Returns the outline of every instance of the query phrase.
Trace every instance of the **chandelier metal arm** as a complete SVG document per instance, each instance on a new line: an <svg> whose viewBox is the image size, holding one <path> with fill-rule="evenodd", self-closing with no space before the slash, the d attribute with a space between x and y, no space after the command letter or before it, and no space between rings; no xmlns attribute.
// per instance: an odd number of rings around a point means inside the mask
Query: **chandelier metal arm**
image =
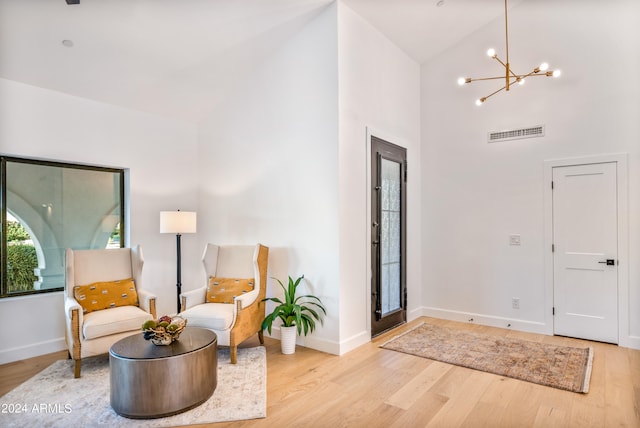
<svg viewBox="0 0 640 428"><path fill-rule="evenodd" d="M534 77L553 77L553 71L548 71L544 73L535 72L535 69L529 73L525 75L519 75L512 72L512 78L515 78L516 80L510 82L510 85L520 80L524 80L525 78ZM495 76L493 77L473 78L469 78L465 79L465 83L469 83L477 81L498 80L503 80L506 78L503 76ZM506 86L502 89L506 89Z"/></svg>
<svg viewBox="0 0 640 428"><path fill-rule="evenodd" d="M494 77L475 78L468 78L466 83L470 83L476 81L492 80L496 80L501 79L499 80L503 80L506 78L503 76L496 76Z"/></svg>
<svg viewBox="0 0 640 428"><path fill-rule="evenodd" d="M550 76L552 75L552 72L550 72L551 74L543 73L544 74L539 74L540 70L539 68L536 68L529 73L519 77L522 79L535 76Z"/></svg>
<svg viewBox="0 0 640 428"><path fill-rule="evenodd" d="M506 85L501 88L486 96L479 99L479 100L482 104L487 99L492 96L506 89Z"/></svg>
<svg viewBox="0 0 640 428"><path fill-rule="evenodd" d="M491 58L493 58L497 61L504 67L508 70L509 74L513 76L513 77L517 77L519 76L515 73L513 71L510 67L507 58L507 63L502 62L498 56L496 55L495 55Z"/></svg>

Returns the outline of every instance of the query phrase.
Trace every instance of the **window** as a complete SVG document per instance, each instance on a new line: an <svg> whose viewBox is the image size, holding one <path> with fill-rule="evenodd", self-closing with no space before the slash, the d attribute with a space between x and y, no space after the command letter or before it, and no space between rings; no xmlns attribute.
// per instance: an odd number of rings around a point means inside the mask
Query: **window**
<svg viewBox="0 0 640 428"><path fill-rule="evenodd" d="M0 251L1 265L0 297L5 297L54 291L64 289L64 257L66 248L83 249L123 247L124 225L124 170L0 156L1 187L0 192L0 213L2 220Z"/></svg>

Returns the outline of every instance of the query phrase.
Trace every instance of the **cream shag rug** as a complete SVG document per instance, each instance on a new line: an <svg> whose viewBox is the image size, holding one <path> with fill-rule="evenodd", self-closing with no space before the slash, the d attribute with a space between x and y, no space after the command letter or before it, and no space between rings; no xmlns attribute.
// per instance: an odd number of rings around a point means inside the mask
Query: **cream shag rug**
<svg viewBox="0 0 640 428"><path fill-rule="evenodd" d="M73 360L59 360L4 396L0 397L0 427L83 427L108 426L112 428L121 427L169 427L193 424L261 418L266 417L266 352L264 347L238 349L238 361L236 365L230 364L229 351L226 347L218 350L218 378L216 390L209 400L197 407L181 414L159 419L128 419L117 414L110 406L109 365L108 355L83 360L81 378L73 379Z"/></svg>
<svg viewBox="0 0 640 428"><path fill-rule="evenodd" d="M588 392L592 365L593 347L580 348L547 344L511 338L450 329L446 327L423 323L413 329L382 344L382 348L401 352L460 366L570 391L584 393Z"/></svg>

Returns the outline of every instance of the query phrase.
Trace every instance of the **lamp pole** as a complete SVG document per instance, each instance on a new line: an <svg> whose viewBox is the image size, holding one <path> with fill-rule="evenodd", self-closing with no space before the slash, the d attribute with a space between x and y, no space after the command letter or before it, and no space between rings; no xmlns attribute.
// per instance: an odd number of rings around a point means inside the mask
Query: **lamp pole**
<svg viewBox="0 0 640 428"><path fill-rule="evenodd" d="M177 313L179 314L181 311L181 303L180 299L182 283L181 285L181 234L176 234L176 238L177 260L177 281L176 285L177 291Z"/></svg>
<svg viewBox="0 0 640 428"><path fill-rule="evenodd" d="M186 212L178 210L179 211L160 211L160 233L167 233L176 234L176 244L177 266L176 273L177 313L181 313L181 290L182 286L181 281L181 235L185 233L196 233L196 212Z"/></svg>

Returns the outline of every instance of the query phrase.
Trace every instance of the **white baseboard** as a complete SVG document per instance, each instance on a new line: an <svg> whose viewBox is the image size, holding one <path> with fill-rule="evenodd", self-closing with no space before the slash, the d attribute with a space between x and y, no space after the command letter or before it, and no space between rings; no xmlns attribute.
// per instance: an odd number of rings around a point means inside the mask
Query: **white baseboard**
<svg viewBox="0 0 640 428"><path fill-rule="evenodd" d="M305 337L298 337L301 346L303 346L319 351L327 353L334 355L340 355L340 345L336 342L321 338L318 338L314 336L307 336Z"/></svg>
<svg viewBox="0 0 640 428"><path fill-rule="evenodd" d="M423 311L424 307L419 307L414 309L407 311L407 322L413 321L414 320L422 316L424 316Z"/></svg>
<svg viewBox="0 0 640 428"><path fill-rule="evenodd" d="M370 331L363 331L359 333L354 335L349 338L340 342L340 353L337 355L342 355L357 348L358 347L371 342L371 335Z"/></svg>
<svg viewBox="0 0 640 428"><path fill-rule="evenodd" d="M620 343L619 345L625 347L640 350L640 337L638 336L629 336L625 338L621 338Z"/></svg>
<svg viewBox="0 0 640 428"><path fill-rule="evenodd" d="M363 331L339 342L331 341L313 336L298 338L298 343L304 346L320 351L336 355L342 355L350 351L371 341L371 336L369 331Z"/></svg>
<svg viewBox="0 0 640 428"><path fill-rule="evenodd" d="M324 339L311 336L297 336L296 341L297 345L306 347L331 354L336 355L340 355L340 346L338 343ZM264 334L269 337L280 340L280 327L273 327L271 334L268 334L266 330L265 330Z"/></svg>
<svg viewBox="0 0 640 428"><path fill-rule="evenodd" d="M421 314L423 316L463 322L474 323L484 325L511 329L528 332L549 335L554 334L545 323L525 320L502 317L473 313L458 311L429 307L422 307Z"/></svg>
<svg viewBox="0 0 640 428"><path fill-rule="evenodd" d="M517 319L513 319L466 312L449 310L429 307L421 307L419 316L424 316L462 322L467 322L496 327L507 328L522 331L554 336L553 327L543 323ZM629 336L625 337L621 336L619 346L634 349L640 349L640 336ZM413 314L418 313L417 309Z"/></svg>
<svg viewBox="0 0 640 428"><path fill-rule="evenodd" d="M20 347L16 347L9 349L0 351L0 364L4 364L25 359L60 351L68 349L64 337L60 338L36 343Z"/></svg>

